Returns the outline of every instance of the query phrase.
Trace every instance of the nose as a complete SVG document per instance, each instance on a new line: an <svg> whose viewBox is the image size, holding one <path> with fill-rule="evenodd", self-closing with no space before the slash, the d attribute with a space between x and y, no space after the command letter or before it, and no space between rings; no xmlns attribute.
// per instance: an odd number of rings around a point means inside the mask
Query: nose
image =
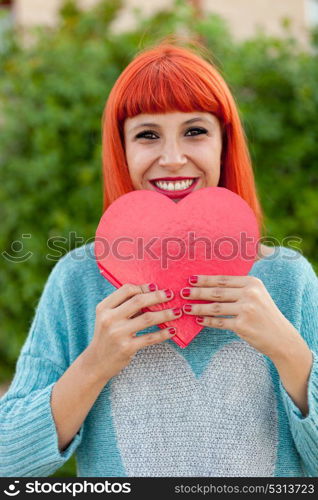
<svg viewBox="0 0 318 500"><path fill-rule="evenodd" d="M182 151L177 141L172 139L165 142L160 157L159 161L159 165L170 170L174 170L185 165L188 162Z"/></svg>

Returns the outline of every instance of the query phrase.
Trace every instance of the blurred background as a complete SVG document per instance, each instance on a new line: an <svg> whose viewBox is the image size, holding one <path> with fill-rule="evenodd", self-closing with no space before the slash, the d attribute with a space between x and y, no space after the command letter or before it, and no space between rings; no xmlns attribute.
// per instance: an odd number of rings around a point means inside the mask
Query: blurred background
<svg viewBox="0 0 318 500"><path fill-rule="evenodd" d="M262 243L297 247L318 271L318 119L318 0L166 0L151 3L147 0L14 0L0 1L0 205L1 209L0 304L0 398L8 388L20 350L24 342L48 274L59 258L70 250L92 240L102 212L101 135L101 116L109 92L117 77L138 51L170 34L196 39L205 45L211 58L229 85L235 97L247 136L259 193L265 216L268 240ZM76 476L75 461L73 456L54 476ZM52 251L47 245L52 237L61 237L59 251Z"/></svg>

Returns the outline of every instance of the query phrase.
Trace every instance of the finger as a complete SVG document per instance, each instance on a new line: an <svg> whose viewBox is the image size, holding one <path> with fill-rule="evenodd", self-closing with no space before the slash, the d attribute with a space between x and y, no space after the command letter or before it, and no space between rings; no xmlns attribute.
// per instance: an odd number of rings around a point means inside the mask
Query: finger
<svg viewBox="0 0 318 500"><path fill-rule="evenodd" d="M196 318L197 323L202 326L204 326L225 330L231 330L235 332L236 326L236 318L221 318L215 317L201 316Z"/></svg>
<svg viewBox="0 0 318 500"><path fill-rule="evenodd" d="M144 312L140 311L135 314L129 317L132 319L139 316L143 314L143 313Z"/></svg>
<svg viewBox="0 0 318 500"><path fill-rule="evenodd" d="M237 316L241 310L240 306L236 303L222 303L217 302L210 304L185 304L183 307L183 311L185 314L196 315L210 316L225 315L233 315Z"/></svg>
<svg viewBox="0 0 318 500"><path fill-rule="evenodd" d="M115 308L119 306L130 298L136 295L136 294L140 294L145 293L149 291L148 284L138 285L127 283L122 286L104 299L99 303L100 307L103 308L103 307L111 309L111 308Z"/></svg>
<svg viewBox="0 0 318 500"><path fill-rule="evenodd" d="M238 288L246 286L250 281L254 277L248 276L243 276L221 275L214 276L212 275L196 275L189 277L189 284L196 287L238 287Z"/></svg>
<svg viewBox="0 0 318 500"><path fill-rule="evenodd" d="M242 292L241 288L229 288L213 287L201 288L191 287L189 288L184 288L180 290L181 297L187 300L201 300L227 302L235 302L239 300L242 296Z"/></svg>
<svg viewBox="0 0 318 500"><path fill-rule="evenodd" d="M151 292L141 294L137 294L133 297L132 297L123 304L116 308L116 313L120 317L124 317L129 318L137 313L139 313L142 308L164 302L168 302L171 301L174 295L172 290L158 290Z"/></svg>
<svg viewBox="0 0 318 500"><path fill-rule="evenodd" d="M175 320L180 318L183 313L181 308L176 308L172 309L166 309L159 311L152 312L148 311L144 313L137 318L131 319L125 324L125 332L129 332L133 334L152 326L161 324L165 324L166 322Z"/></svg>
<svg viewBox="0 0 318 500"><path fill-rule="evenodd" d="M167 328L146 334L141 335L137 337L134 337L133 342L134 348L137 351L150 345L157 344L169 339L173 338L176 333L177 329L171 327L170 330L175 330L172 334L169 332L169 328Z"/></svg>

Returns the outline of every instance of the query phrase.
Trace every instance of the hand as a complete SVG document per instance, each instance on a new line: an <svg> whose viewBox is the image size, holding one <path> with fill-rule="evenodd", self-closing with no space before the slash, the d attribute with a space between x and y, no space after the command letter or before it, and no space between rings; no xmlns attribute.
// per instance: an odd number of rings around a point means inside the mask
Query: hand
<svg viewBox="0 0 318 500"><path fill-rule="evenodd" d="M295 341L302 340L300 334L281 312L276 305L261 280L252 276L219 276L199 275L196 283L189 281L191 285L189 297L183 294L184 288L179 292L183 299L203 300L210 301L206 304L191 304L191 311L187 313L185 305L183 309L184 313L203 317L202 323L197 319L199 325L231 330L257 350L276 361L290 345L295 345ZM234 318L219 318L218 315L230 315Z"/></svg>
<svg viewBox="0 0 318 500"><path fill-rule="evenodd" d="M171 327L172 333L167 328L136 337L136 333L148 327L171 321L182 316L182 311L179 307L174 309L168 308L153 312L148 311L144 313L140 312L141 309L159 303L172 301L173 291L169 290L172 294L168 297L164 290L149 291L148 285L141 285L125 284L101 301L96 308L96 317L93 341L89 344L88 349L94 360L94 367L96 374L106 382L124 368L131 360L138 350L150 345L160 343L173 337L177 328Z"/></svg>

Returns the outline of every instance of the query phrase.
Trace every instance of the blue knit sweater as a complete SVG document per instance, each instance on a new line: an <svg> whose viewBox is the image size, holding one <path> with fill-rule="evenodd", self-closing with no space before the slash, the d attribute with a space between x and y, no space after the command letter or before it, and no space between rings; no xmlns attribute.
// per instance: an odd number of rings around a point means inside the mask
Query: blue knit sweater
<svg viewBox="0 0 318 500"><path fill-rule="evenodd" d="M68 367L90 343L93 337L96 305L116 288L99 273L91 243L71 251L57 262L50 274L37 307L29 332L18 359L14 378L8 391L0 401L0 476L49 476L60 468L76 452L77 476L113 477L118 476L197 476L225 477L279 476L318 477L318 279L309 261L297 251L278 246L275 254L255 262L249 274L261 279L280 310L302 335L313 353L314 361L308 384L309 413L305 418L285 390L271 360L250 346L233 332L205 327L186 349L181 349L171 340L139 351L128 366L105 385L73 440L63 452L59 452L57 434L50 404L52 388ZM140 333L156 331L155 325Z"/></svg>

